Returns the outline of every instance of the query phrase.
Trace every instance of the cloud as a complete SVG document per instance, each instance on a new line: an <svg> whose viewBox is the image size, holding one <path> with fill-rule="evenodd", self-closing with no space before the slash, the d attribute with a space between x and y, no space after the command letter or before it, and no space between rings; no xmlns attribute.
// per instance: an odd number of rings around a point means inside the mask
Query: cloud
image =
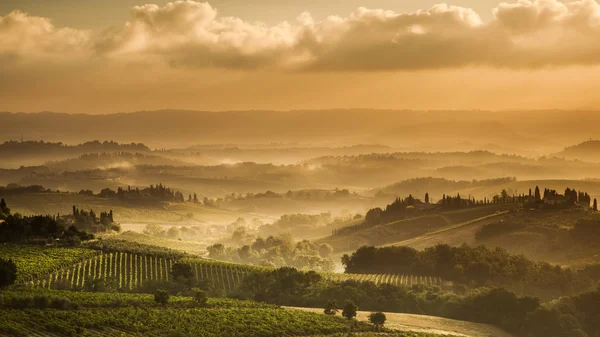
<svg viewBox="0 0 600 337"><path fill-rule="evenodd" d="M234 17L221 17L211 4L191 1L176 1L162 6L148 5L133 7L126 25L97 33L53 26L50 20L16 12L0 18L0 59L27 61L68 60L75 58L119 64L125 63L164 64L174 67L238 69L262 69L316 71L374 71L436 69L475 66L516 68L600 64L600 7L595 0L581 0L565 3L554 0L520 0L515 3L502 3L495 8L493 19L486 23L471 9L442 4L412 13L396 13L391 11L360 8L345 17L331 16L317 22L309 13L301 13L295 22L269 26L261 23L250 23Z"/></svg>
<svg viewBox="0 0 600 337"><path fill-rule="evenodd" d="M14 11L6 16L0 18L0 58L2 62L35 61L57 61L79 57L89 57L91 44L91 32L67 28L56 28L49 19L40 17L31 16L19 11Z"/></svg>

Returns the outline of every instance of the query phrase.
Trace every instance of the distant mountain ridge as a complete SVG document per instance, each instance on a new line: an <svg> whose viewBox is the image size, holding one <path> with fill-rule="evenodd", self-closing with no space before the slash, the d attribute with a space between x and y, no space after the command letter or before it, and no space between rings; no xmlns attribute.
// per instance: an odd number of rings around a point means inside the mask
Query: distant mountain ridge
<svg viewBox="0 0 600 337"><path fill-rule="evenodd" d="M574 112L560 111L527 111L501 112L479 111L428 111L349 109L332 110L257 111L210 111L164 110L99 115L69 114L49 112L35 113L16 113L0 112L2 127L0 141L21 139L31 140L62 141L68 143L79 143L93 139L113 139L122 143L141 142L154 148L188 146L196 144L295 142L324 146L344 146L358 144L377 144L416 149L424 148L450 150L466 142L484 147L496 144L503 147L536 149L548 153L555 153L567 143L573 143L582 136L600 138L600 130L594 126L600 124L600 113L591 111ZM578 130L569 133L564 130Z"/></svg>

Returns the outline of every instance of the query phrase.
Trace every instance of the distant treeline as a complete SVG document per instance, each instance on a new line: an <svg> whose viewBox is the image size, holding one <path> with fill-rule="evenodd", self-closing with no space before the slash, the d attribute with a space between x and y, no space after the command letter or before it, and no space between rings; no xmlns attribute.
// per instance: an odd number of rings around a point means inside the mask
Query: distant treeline
<svg viewBox="0 0 600 337"><path fill-rule="evenodd" d="M57 161L49 161L44 164L54 171L64 170L69 171L103 169L125 169L139 165L183 165L181 161L176 160L158 155L142 152L130 152L121 151L117 152L85 153L75 158L71 158Z"/></svg>
<svg viewBox="0 0 600 337"><path fill-rule="evenodd" d="M235 200L257 199L266 198L277 198L298 199L303 200L310 199L314 199L318 200L323 199L330 199L328 198L337 199L348 198L352 196L358 196L357 192L352 193L347 189L339 189L337 188L333 190L307 190L289 191L286 193L279 193L271 191L267 191L263 193L257 193L237 194L233 193L227 196L223 199L225 202Z"/></svg>
<svg viewBox="0 0 600 337"><path fill-rule="evenodd" d="M167 187L161 184L155 185L150 185L150 187L142 189L129 186L125 188L120 187L115 191L109 188L102 189L98 194L94 194L92 190L82 190L78 193L82 195L95 196L102 198L114 198L122 200L133 200L148 199L162 201L176 202L181 203L185 202L185 198L182 193L173 189Z"/></svg>
<svg viewBox="0 0 600 337"><path fill-rule="evenodd" d="M377 248L364 246L351 255L344 255L342 261L346 273L354 273L369 274L375 273L386 274L401 274L431 276L441 277L445 280L453 281L457 290L462 286L470 288L485 286L506 288L521 294L534 296L544 299L550 299L588 290L597 286L600 275L600 265L589 266L581 270L575 270L549 264L545 262L534 262L521 255L514 255L501 248L491 249L485 246L472 247L464 245L460 247L453 247L446 245L439 245L420 251L408 247L398 246Z"/></svg>
<svg viewBox="0 0 600 337"><path fill-rule="evenodd" d="M511 195L508 191L504 190L490 198L485 197L478 200L474 197L469 196L466 198L459 193L455 196L443 194L442 199L437 202L436 206L446 209L450 208L453 209L473 207L494 204L521 204L527 207L532 207L548 209L557 209L571 207L575 205L579 205L590 208L591 198L587 192L577 191L574 189L566 188L564 196L553 190L545 188L543 197L538 186L535 186L535 192L530 189L528 194ZM384 209L378 207L369 210L365 217L365 224L376 225L382 223L387 223L404 218L406 214L411 213L418 209L427 210L436 208L431 206L429 193L425 193L424 201L416 198L411 195L404 199L398 197Z"/></svg>
<svg viewBox="0 0 600 337"><path fill-rule="evenodd" d="M43 154L44 156L64 154L73 155L94 152L119 152L123 151L132 152L147 152L152 151L148 147L140 143L122 144L112 141L107 141L101 142L96 140L76 145L66 145L61 142L27 141L6 141L0 145L0 158L12 159L10 157L36 156Z"/></svg>
<svg viewBox="0 0 600 337"><path fill-rule="evenodd" d="M31 193L43 193L47 192L50 193L53 191L46 189L42 186L38 185L25 186L21 186L17 184L9 184L5 187L0 185L0 195L5 196L22 194Z"/></svg>

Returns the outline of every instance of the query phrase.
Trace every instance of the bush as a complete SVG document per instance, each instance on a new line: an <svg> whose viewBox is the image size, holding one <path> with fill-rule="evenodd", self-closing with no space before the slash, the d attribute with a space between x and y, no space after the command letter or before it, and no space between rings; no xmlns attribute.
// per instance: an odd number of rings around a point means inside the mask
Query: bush
<svg viewBox="0 0 600 337"><path fill-rule="evenodd" d="M198 289L195 290L194 298L197 304L201 306L206 306L208 299L207 293L204 290Z"/></svg>
<svg viewBox="0 0 600 337"><path fill-rule="evenodd" d="M15 263L10 259L6 259L0 258L0 289L14 284L17 278L17 267Z"/></svg>
<svg viewBox="0 0 600 337"><path fill-rule="evenodd" d="M51 308L61 310L65 310L74 309L76 306L71 303L70 299L66 298L55 298L51 301L50 306Z"/></svg>
<svg viewBox="0 0 600 337"><path fill-rule="evenodd" d="M164 290L157 290L154 295L154 298L155 302L164 305L165 307L168 303L170 296L168 292Z"/></svg>
<svg viewBox="0 0 600 337"><path fill-rule="evenodd" d="M47 296L43 295L35 295L33 298L33 304L35 308L39 309L43 309L47 308L50 302L49 298Z"/></svg>

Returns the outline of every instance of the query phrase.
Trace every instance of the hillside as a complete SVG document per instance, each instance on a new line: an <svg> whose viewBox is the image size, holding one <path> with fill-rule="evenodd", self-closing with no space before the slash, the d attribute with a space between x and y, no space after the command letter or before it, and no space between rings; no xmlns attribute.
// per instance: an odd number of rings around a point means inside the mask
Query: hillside
<svg viewBox="0 0 600 337"><path fill-rule="evenodd" d="M600 140L590 140L579 144L567 147L562 151L553 155L557 157L575 160L579 160L593 162L600 162Z"/></svg>
<svg viewBox="0 0 600 337"><path fill-rule="evenodd" d="M387 321L386 326L391 329L403 330L433 334L437 334L468 337L512 337L512 335L493 326L485 324L462 321L423 315L403 314L386 312ZM289 307L292 309L318 313L322 312L322 309ZM357 319L366 321L370 312L358 311Z"/></svg>
<svg viewBox="0 0 600 337"><path fill-rule="evenodd" d="M12 211L25 215L38 214L70 214L74 204L80 209L113 210L115 214L115 221L122 224L123 230L132 230L141 232L147 223L156 223L162 225L191 225L214 224L227 224L235 221L238 217L242 216L250 218L260 217L192 203L170 203L166 202L154 203L127 203L117 199L105 198L69 193L26 193L6 197L6 201L10 204Z"/></svg>
<svg viewBox="0 0 600 337"><path fill-rule="evenodd" d="M461 210L417 213L404 219L378 225L359 224L343 228L339 232L318 240L332 245L337 254L354 250L365 245L373 245L377 246L397 243L435 233L443 240L443 234L462 227L482 223L502 214L507 209L507 205L489 205Z"/></svg>

